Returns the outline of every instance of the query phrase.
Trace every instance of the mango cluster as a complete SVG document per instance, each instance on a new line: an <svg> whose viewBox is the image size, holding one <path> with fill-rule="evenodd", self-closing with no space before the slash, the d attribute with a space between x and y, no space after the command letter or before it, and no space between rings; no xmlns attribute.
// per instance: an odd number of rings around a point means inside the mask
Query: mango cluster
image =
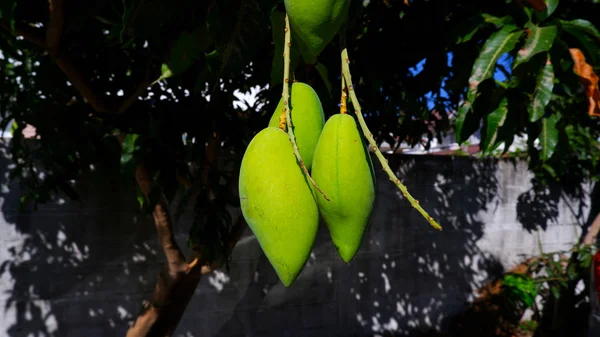
<svg viewBox="0 0 600 337"><path fill-rule="evenodd" d="M329 231L333 242L341 258L347 263L354 257L361 243L373 206L375 195L375 181L372 162L354 118L346 114L335 114L326 121L319 97L312 87L302 82L296 82L291 85L290 109L292 126L301 157L315 182L326 196L328 200L310 183L294 153L292 143L287 131L279 128L279 118L283 109L283 100L280 101L267 127L254 136L247 148L242 160L239 181L239 191L242 214L281 281L287 288L293 283L309 258L316 236L321 215Z"/></svg>

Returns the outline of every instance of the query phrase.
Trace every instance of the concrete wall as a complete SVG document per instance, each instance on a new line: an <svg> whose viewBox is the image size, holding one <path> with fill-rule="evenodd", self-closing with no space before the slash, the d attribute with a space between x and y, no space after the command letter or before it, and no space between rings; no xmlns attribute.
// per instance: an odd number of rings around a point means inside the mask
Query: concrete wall
<svg viewBox="0 0 600 337"><path fill-rule="evenodd" d="M310 260L294 285L287 290L279 281L249 230L235 248L229 273L218 271L202 280L176 332L175 336L374 336L387 334L405 335L416 330L443 329L452 317L466 308L475 288L519 262L523 256L539 253L538 235L545 251L565 249L575 242L588 215L589 199L570 200L551 188L545 198L534 199L526 162L501 161L429 156L405 157L390 158L390 163L420 202L444 227L443 233L432 230L416 211L412 209L378 167L377 199L369 230L358 255L347 266L338 257L323 225ZM0 149L0 305L0 337L51 336L71 337L122 336L140 308L141 302L151 294L157 273L163 259L157 246L152 224L138 214L136 198L125 193L117 176L103 175L87 180L78 187L83 197L83 203L59 202L41 207L37 212L18 213L20 186L6 180L10 164L4 144ZM177 238L184 247L190 219L188 215L179 222ZM544 228L537 233L535 226Z"/></svg>

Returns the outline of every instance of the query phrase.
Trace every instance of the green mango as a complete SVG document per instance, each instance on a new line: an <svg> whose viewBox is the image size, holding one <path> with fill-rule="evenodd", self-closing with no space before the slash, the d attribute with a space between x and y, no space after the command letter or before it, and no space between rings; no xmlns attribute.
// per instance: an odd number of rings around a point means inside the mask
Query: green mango
<svg viewBox="0 0 600 337"><path fill-rule="evenodd" d="M329 118L324 127L317 145L314 156L311 175L316 183L330 200L325 200L321 194L313 188L319 210L330 233L333 242L341 258L347 263L354 257L360 246L373 208L375 196L375 176L371 159L364 142L361 134L353 117L347 114L336 114Z"/></svg>
<svg viewBox="0 0 600 337"><path fill-rule="evenodd" d="M296 82L291 85L291 95L290 104L293 129L300 155L306 166L307 170L311 170L314 151L325 122L324 112L319 98L316 92L310 85L300 82ZM281 98L268 124L269 127L278 127L279 123L279 119L284 107L283 98Z"/></svg>
<svg viewBox="0 0 600 337"><path fill-rule="evenodd" d="M284 0L285 6L290 22L292 35L292 43L297 43L301 53L306 62L312 64L316 63L316 59L323 50L338 32L341 26L347 18L350 0Z"/></svg>
<svg viewBox="0 0 600 337"><path fill-rule="evenodd" d="M289 137L282 129L267 127L254 136L244 153L239 174L239 195L242 213L250 228L255 235L261 247L283 284L288 287L294 282L310 255L318 229L319 214L314 195L295 157Z"/></svg>

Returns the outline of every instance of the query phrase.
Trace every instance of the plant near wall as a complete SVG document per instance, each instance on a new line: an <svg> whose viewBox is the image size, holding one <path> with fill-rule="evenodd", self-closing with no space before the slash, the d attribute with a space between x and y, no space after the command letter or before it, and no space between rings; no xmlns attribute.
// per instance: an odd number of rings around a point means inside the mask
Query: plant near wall
<svg viewBox="0 0 600 337"><path fill-rule="evenodd" d="M580 285L573 300L574 306L569 309L574 316L580 316L586 319L589 312L589 302L590 287L595 286L590 281L590 274L593 258L597 249L594 245L578 244L568 250L544 253L539 256L529 259L527 263L527 269L525 273L508 273L504 275L502 285L504 291L503 294L514 307L515 311L522 312L526 309L531 309L533 314L529 324L535 327L534 331L551 327L559 326L561 318L556 316L558 311L551 309L558 307L561 296L568 292L569 284L574 283ZM552 312L555 314L544 315L544 310ZM577 256L573 261L572 256Z"/></svg>

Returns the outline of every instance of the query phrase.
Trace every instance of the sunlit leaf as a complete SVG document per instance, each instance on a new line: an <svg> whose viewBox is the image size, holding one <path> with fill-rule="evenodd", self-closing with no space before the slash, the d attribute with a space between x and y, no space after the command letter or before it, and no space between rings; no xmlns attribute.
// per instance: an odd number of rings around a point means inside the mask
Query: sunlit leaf
<svg viewBox="0 0 600 337"><path fill-rule="evenodd" d="M486 136L482 143L482 145L484 152L488 152L493 150L496 144L497 147L496 142L499 130L503 126L505 121L508 114L508 100L506 96L501 99L499 104L496 109L491 112L487 117L486 122Z"/></svg>
<svg viewBox="0 0 600 337"><path fill-rule="evenodd" d="M557 34L558 28L555 26L540 27L533 25L529 27L528 36L524 45L517 54L513 68L515 68L522 63L530 60L535 55L542 52L547 52L551 47Z"/></svg>
<svg viewBox="0 0 600 337"><path fill-rule="evenodd" d="M460 143L464 142L468 136L463 134L463 130L467 116L471 109L471 103L467 101L458 109L457 113L455 129L456 139L457 142Z"/></svg>
<svg viewBox="0 0 600 337"><path fill-rule="evenodd" d="M507 25L490 36L485 42L481 51L474 64L468 83L467 97L457 112L456 129L457 140L460 142L464 141L468 136L463 134L463 127L468 114L471 112L473 102L477 96L479 86L481 82L492 77L495 71L496 64L499 58L504 54L512 50L515 46L522 34L522 30L517 30L517 26Z"/></svg>
<svg viewBox="0 0 600 337"><path fill-rule="evenodd" d="M600 31L589 21L582 19L576 19L568 21L560 20L561 27L567 29L577 29L582 32L586 33L600 39Z"/></svg>
<svg viewBox="0 0 600 337"><path fill-rule="evenodd" d="M554 85L554 71L553 66L549 58L548 58L541 72L536 76L536 85L532 100L528 107L529 116L531 122L535 122L544 115L545 109L551 98Z"/></svg>
<svg viewBox="0 0 600 337"><path fill-rule="evenodd" d="M485 13L481 14L481 15L485 22L493 24L499 28L504 25L511 24L515 23L514 22L513 18L510 16L498 17Z"/></svg>
<svg viewBox="0 0 600 337"><path fill-rule="evenodd" d="M151 85L153 85L157 83L162 80L169 78L173 76L173 72L171 70L168 65L163 63L161 66L161 76L152 83Z"/></svg>
<svg viewBox="0 0 600 337"><path fill-rule="evenodd" d="M551 158L555 150L558 143L559 136L559 132L556 126L561 117L557 114L553 114L549 116L542 119L542 129L539 138L541 149L540 153L542 161L546 161Z"/></svg>
<svg viewBox="0 0 600 337"><path fill-rule="evenodd" d="M495 70L495 66L499 58L504 54L512 50L515 46L519 38L522 34L522 31L518 31L516 26L508 25L490 36L485 43L473 67L469 81L469 86L467 98L468 101L472 101L476 96L478 87L481 82L493 76Z"/></svg>
<svg viewBox="0 0 600 337"><path fill-rule="evenodd" d="M535 283L532 278L528 276L520 274L513 273L505 274L502 284L504 290L508 292L508 294L511 299L520 301L527 307L532 306L535 300L538 290Z"/></svg>

